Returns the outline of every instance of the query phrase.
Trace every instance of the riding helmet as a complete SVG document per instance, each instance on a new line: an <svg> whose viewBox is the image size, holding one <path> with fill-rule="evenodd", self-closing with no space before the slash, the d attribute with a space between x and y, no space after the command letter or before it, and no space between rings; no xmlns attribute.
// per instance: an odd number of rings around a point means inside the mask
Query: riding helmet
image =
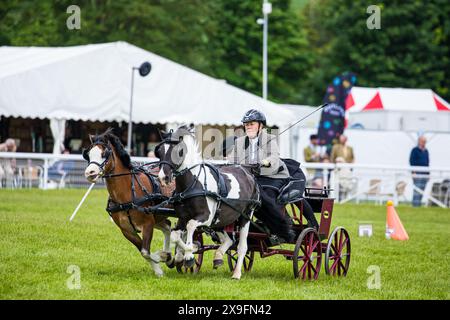
<svg viewBox="0 0 450 320"><path fill-rule="evenodd" d="M241 121L243 123L245 123L254 121L261 122L265 127L266 125L266 119L265 115L261 112L257 110L253 109L247 111Z"/></svg>

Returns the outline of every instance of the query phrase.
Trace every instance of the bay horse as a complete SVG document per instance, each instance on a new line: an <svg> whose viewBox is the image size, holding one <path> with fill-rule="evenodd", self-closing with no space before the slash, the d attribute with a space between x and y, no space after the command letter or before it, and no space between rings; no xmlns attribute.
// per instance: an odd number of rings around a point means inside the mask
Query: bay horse
<svg viewBox="0 0 450 320"><path fill-rule="evenodd" d="M247 250L247 239L250 222L254 212L260 203L258 186L253 176L240 165L229 165L218 168L208 163L204 162L198 149L198 145L192 130L182 125L166 139L155 150L156 156L160 158L161 169L158 176L162 184L169 183L174 175L175 179L175 194L172 199L178 219L177 227L171 232L171 241L176 243L184 252L184 256L178 250L175 256L175 264L184 259L185 267L191 267L195 262L193 253L196 249L193 244L193 234L199 226L208 228L216 233L221 243L214 256L214 268L223 264L223 257L233 243L224 228L234 222L239 228L238 259L231 278L240 280L242 264ZM186 230L186 242L184 243L182 237L182 230Z"/></svg>
<svg viewBox="0 0 450 320"><path fill-rule="evenodd" d="M102 134L94 136L90 135L91 146L83 151L83 157L89 162L85 170L85 178L93 184L103 177L109 194L107 210L115 223L120 229L123 234L140 252L143 258L148 261L157 276L163 276L163 271L159 264L163 260L169 267L173 267L174 260L171 255L170 244L170 237L171 225L167 217L150 214L139 210L145 205L153 205L158 202L160 194L154 194L160 182L141 167L132 167L130 156L124 148L119 138L115 136L111 128ZM164 246L163 251L157 254L150 251L154 228L161 230L164 235ZM142 237L138 236L141 231Z"/></svg>

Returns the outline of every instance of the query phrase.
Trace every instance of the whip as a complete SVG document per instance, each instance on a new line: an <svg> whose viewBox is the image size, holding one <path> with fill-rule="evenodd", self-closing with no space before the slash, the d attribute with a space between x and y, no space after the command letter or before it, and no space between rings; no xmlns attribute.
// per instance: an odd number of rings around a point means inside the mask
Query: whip
<svg viewBox="0 0 450 320"><path fill-rule="evenodd" d="M94 187L95 183L92 183L88 190L87 191L78 205L71 216L69 221L71 222L75 216L77 212L81 206L92 189Z"/></svg>

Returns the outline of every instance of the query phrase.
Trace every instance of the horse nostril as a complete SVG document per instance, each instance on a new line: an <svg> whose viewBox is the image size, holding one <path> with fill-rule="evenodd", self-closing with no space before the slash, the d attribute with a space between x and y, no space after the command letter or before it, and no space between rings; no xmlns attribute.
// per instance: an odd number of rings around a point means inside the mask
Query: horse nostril
<svg viewBox="0 0 450 320"><path fill-rule="evenodd" d="M89 173L89 175L94 175L95 173L94 169L93 171L92 169Z"/></svg>

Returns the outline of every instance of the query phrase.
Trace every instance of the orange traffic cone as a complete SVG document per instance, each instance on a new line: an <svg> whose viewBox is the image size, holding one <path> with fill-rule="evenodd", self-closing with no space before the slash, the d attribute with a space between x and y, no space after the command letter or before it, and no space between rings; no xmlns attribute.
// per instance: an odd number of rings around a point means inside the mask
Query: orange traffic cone
<svg viewBox="0 0 450 320"><path fill-rule="evenodd" d="M386 238L388 239L401 240L408 240L409 238L408 234L403 226L401 221L398 215L397 214L392 201L388 201L387 204L387 210L386 233Z"/></svg>

